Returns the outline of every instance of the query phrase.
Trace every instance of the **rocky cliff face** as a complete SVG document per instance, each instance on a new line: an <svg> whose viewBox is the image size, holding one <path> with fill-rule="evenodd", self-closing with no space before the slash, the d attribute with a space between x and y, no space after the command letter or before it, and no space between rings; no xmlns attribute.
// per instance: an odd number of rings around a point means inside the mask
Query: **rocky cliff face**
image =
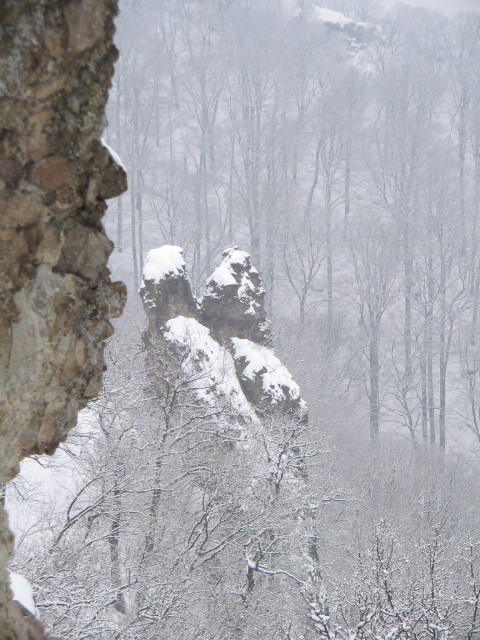
<svg viewBox="0 0 480 640"><path fill-rule="evenodd" d="M101 226L106 200L126 190L126 175L99 140L105 124L104 112L117 52L112 42L117 0L74 0L62 2L51 0L3 0L0 12L0 276L0 483L10 480L17 472L20 459L32 453L52 453L76 422L77 412L101 390L104 340L112 333L110 319L120 314L126 292L122 283L111 282L106 264L113 246ZM27 633L21 611L10 603L10 594L5 567L12 543L3 513L0 517L0 638L39 637L38 624L31 622Z"/></svg>
<svg viewBox="0 0 480 640"><path fill-rule="evenodd" d="M149 322L146 334L147 341L163 339L170 345L176 344L182 352L188 351L188 357L184 361L191 374L195 368L203 380L202 399L211 403L212 397L227 398L234 410L247 421L257 416L274 413L286 415L302 422L307 421L307 409L299 388L286 368L274 354L271 348L271 331L264 307L265 290L259 274L252 264L249 255L235 247L226 250L220 265L206 281L206 292L201 302L194 300L186 272L182 248L166 245L149 252L144 269L144 281L140 291Z"/></svg>

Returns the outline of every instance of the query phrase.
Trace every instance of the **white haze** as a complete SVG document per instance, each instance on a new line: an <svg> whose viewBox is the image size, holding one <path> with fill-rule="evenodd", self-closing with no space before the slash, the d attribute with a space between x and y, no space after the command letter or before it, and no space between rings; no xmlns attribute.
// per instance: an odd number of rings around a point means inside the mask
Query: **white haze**
<svg viewBox="0 0 480 640"><path fill-rule="evenodd" d="M63 640L480 640L480 3L466 0L419 0L388 11L376 0L121 0L115 41L120 50L106 114L105 147L127 167L129 190L122 197L111 201L104 222L115 247L109 263L114 279L125 280L130 297L115 334L107 344L104 390L82 413L80 424L55 457L22 462L22 474L6 489L6 502L17 541L13 571L30 581L38 610L52 636ZM153 285L189 280L203 307L174 298L180 292L172 285L171 318L149 316L148 324L138 292L144 273ZM233 311L222 333L206 322L205 306L223 287L236 291L233 264L253 267L233 297ZM246 316L255 316L265 288L265 312L271 322L271 341L230 333L245 320L240 291L250 303ZM279 402L287 396L303 410L272 411L262 403L268 395ZM82 73L90 74L89 51L82 52ZM261 317L264 334L270 338L270 325Z"/></svg>
<svg viewBox="0 0 480 640"><path fill-rule="evenodd" d="M445 13L451 15L461 12L480 12L480 4L479 0L410 0L404 3L413 6L424 7L444 12ZM398 3L396 0L384 0L385 7L391 7Z"/></svg>

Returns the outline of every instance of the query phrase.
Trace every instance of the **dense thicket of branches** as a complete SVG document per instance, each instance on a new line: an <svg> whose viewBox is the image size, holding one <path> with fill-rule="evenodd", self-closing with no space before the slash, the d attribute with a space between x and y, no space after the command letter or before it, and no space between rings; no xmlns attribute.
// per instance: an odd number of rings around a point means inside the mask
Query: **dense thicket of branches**
<svg viewBox="0 0 480 640"><path fill-rule="evenodd" d="M54 507L36 484L35 460L8 491L7 503L15 515L14 526L20 533L14 569L28 576L34 586L37 605L48 628L63 638L139 639L258 638L259 633L270 639L416 639L479 638L478 622L480 553L477 516L480 506L474 472L422 449L406 451L400 446L337 452L324 436L325 424L301 424L277 416L248 424L227 404L210 405L199 401L197 392L208 381L200 375L185 374L181 358L159 345L154 362L146 359L139 340L120 332L110 346L105 392L86 412L74 438L51 469L56 494Z"/></svg>
<svg viewBox="0 0 480 640"><path fill-rule="evenodd" d="M267 639L459 639L480 637L478 622L480 553L477 516L480 505L474 471L421 449L408 450L394 444L377 448L336 451L324 435L326 422L303 425L277 417L248 424L235 416L230 405L204 405L196 392L207 380L197 375L186 375L180 359L159 346L155 366L147 363L139 341L121 332L110 345L106 390L85 414L73 439L50 469L56 500L50 504L36 483L35 460L8 490L7 499L19 536L14 568L33 582L37 605L47 626L58 636L73 639L188 639L235 638L254 640L261 634Z"/></svg>

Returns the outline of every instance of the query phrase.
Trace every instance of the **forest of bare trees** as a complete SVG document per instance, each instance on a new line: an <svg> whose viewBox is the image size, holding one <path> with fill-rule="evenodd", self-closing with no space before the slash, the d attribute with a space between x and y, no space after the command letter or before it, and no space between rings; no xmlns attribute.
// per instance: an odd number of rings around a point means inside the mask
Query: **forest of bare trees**
<svg viewBox="0 0 480 640"><path fill-rule="evenodd" d="M105 142L119 154L128 172L129 191L110 205L105 226L115 243L110 269L129 286L129 302L109 348L105 391L85 412L73 440L49 466L41 459L29 461L23 476L6 490L18 538L14 567L32 581L41 617L62 638L337 640L474 640L480 638L480 540L478 535L480 427L480 217L480 13L451 14L401 4L387 10L373 0L121 0L116 40L120 53L110 97ZM295 378L309 407L309 424L271 415L249 426L230 404L211 410L191 391L200 380L159 345L154 372L141 336L145 321L138 295L148 251L165 244L182 246L194 294L199 295L225 248L235 245L248 252L264 283L266 312L272 323L272 344ZM56 507L40 496L35 481L38 465L71 477ZM37 506L26 517L28 499Z"/></svg>
<svg viewBox="0 0 480 640"><path fill-rule="evenodd" d="M404 6L384 13L377 2L338 0L327 5L338 14L329 14L312 2L174 2L124 3L118 26L119 60L109 107L108 142L118 151L129 171L130 192L110 208L110 228L115 232L120 272L136 288L146 250L163 243L183 245L194 281L198 284L211 272L212 261L227 245L236 244L249 251L266 284L270 314L298 329L304 341L317 340L319 332L333 361L342 360L344 382L370 402L370 432L376 438L381 425L445 449L448 430L480 436L475 395L480 258L476 249L480 190L480 93L478 85L480 19L474 13L447 17L430 10Z"/></svg>

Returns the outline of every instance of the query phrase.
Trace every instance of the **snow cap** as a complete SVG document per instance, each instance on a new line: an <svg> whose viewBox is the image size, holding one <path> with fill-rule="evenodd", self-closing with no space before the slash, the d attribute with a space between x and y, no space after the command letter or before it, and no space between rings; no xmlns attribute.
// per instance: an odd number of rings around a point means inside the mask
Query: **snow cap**
<svg viewBox="0 0 480 640"><path fill-rule="evenodd" d="M314 18L320 22L338 26L338 27L342 28L348 25L353 25L356 23L354 21L343 14L339 12L329 9L325 7L321 7L315 6L313 12Z"/></svg>
<svg viewBox="0 0 480 640"><path fill-rule="evenodd" d="M235 295L240 301L249 307L244 313L254 315L257 309L260 308L259 300L265 293L263 285L258 272L251 263L250 255L246 251L239 250L237 246L233 246L222 253L223 259L221 263L206 281L207 290L206 297L210 297L217 298L226 287L239 287Z"/></svg>
<svg viewBox="0 0 480 640"><path fill-rule="evenodd" d="M162 245L164 246L148 251L143 271L143 279L158 283L168 277L185 277L186 273L185 262L183 256L183 248L171 245Z"/></svg>

